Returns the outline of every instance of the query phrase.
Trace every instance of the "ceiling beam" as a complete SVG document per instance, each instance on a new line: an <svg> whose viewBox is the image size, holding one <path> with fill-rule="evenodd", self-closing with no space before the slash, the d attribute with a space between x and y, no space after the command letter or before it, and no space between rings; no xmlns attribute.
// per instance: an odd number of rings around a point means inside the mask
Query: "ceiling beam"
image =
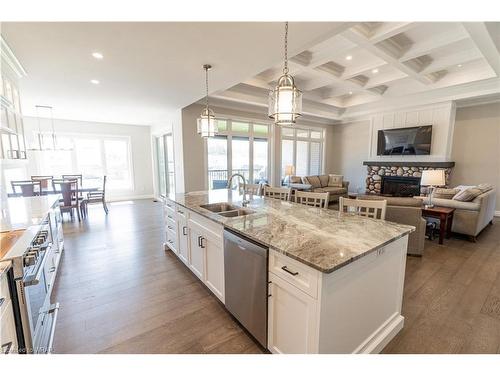
<svg viewBox="0 0 500 375"><path fill-rule="evenodd" d="M500 76L500 56L495 44L493 40L484 23L474 22L468 23L462 23L465 29L479 50L493 70L497 76Z"/></svg>
<svg viewBox="0 0 500 375"><path fill-rule="evenodd" d="M403 72L412 78L422 83L428 85L433 81L426 77L421 75L401 62L395 57L376 46L363 36L356 32L352 30L348 30L342 34L342 35L354 43L370 52L376 56L384 60L395 68Z"/></svg>

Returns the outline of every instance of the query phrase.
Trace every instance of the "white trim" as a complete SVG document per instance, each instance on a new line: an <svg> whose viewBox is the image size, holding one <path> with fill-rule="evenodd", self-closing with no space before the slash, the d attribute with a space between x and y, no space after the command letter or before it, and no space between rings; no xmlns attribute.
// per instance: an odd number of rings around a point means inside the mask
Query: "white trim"
<svg viewBox="0 0 500 375"><path fill-rule="evenodd" d="M495 211L494 216L496 217L500 217L500 211Z"/></svg>
<svg viewBox="0 0 500 375"><path fill-rule="evenodd" d="M9 46L3 37L0 34L1 57L4 62L10 67L15 74L16 74L17 78L22 78L28 75L26 71Z"/></svg>
<svg viewBox="0 0 500 375"><path fill-rule="evenodd" d="M133 195L121 196L117 196L113 197L111 194L111 198L107 199L106 200L107 204L109 202L115 202L131 200L150 199L156 199L153 194L149 194L151 195Z"/></svg>

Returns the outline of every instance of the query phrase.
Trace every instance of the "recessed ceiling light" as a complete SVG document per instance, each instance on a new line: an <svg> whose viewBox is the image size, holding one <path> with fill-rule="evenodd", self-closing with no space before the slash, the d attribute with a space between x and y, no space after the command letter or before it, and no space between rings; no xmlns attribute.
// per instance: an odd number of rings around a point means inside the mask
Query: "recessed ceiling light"
<svg viewBox="0 0 500 375"><path fill-rule="evenodd" d="M103 54L102 54L99 52L93 52L92 55L95 59L99 59L99 60L103 59Z"/></svg>
<svg viewBox="0 0 500 375"><path fill-rule="evenodd" d="M351 91L349 91L349 95L352 95L354 93Z"/></svg>
<svg viewBox="0 0 500 375"><path fill-rule="evenodd" d="M352 55L349 55L344 58L347 60L352 60Z"/></svg>
<svg viewBox="0 0 500 375"><path fill-rule="evenodd" d="M101 82L99 80L95 79L91 79L90 82L95 85L97 85Z"/></svg>
<svg viewBox="0 0 500 375"><path fill-rule="evenodd" d="M458 64L457 67L460 67L458 68L462 67L462 64Z"/></svg>
<svg viewBox="0 0 500 375"><path fill-rule="evenodd" d="M377 68L375 69L373 69L372 72L374 74L378 73L379 71Z"/></svg>

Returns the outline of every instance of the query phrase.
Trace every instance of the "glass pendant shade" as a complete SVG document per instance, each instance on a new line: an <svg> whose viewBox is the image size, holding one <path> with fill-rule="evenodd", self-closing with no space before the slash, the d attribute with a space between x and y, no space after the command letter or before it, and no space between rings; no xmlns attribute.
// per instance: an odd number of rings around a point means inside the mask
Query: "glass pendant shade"
<svg viewBox="0 0 500 375"><path fill-rule="evenodd" d="M215 136L218 131L218 128L214 113L210 108L206 107L203 110L200 116L197 121L197 131L200 136L205 138L207 137L211 137Z"/></svg>
<svg viewBox="0 0 500 375"><path fill-rule="evenodd" d="M274 119L277 125L287 125L294 124L297 118L301 116L302 108L302 92L295 86L293 77L287 74L284 74L279 78L278 83L275 89L269 93L268 114L270 118Z"/></svg>

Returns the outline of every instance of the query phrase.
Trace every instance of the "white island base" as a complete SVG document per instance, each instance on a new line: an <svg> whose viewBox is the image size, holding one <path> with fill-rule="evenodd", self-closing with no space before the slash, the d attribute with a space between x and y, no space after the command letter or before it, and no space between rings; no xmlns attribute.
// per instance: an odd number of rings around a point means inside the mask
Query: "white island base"
<svg viewBox="0 0 500 375"><path fill-rule="evenodd" d="M403 327L404 319L401 313L407 246L408 236L406 235L370 253L331 273L323 273L270 249L269 256L268 349L273 353L379 353L387 344Z"/></svg>

